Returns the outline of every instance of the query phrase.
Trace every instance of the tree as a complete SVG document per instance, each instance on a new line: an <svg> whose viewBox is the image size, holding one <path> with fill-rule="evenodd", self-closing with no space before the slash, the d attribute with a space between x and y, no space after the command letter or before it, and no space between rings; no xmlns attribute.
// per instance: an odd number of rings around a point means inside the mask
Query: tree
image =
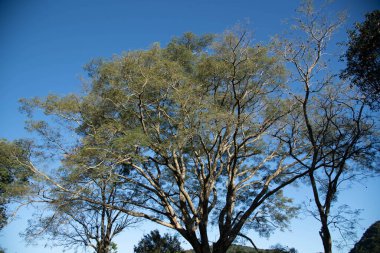
<svg viewBox="0 0 380 253"><path fill-rule="evenodd" d="M148 234L144 235L142 239L139 241L137 246L134 246L134 252L137 253L176 253L183 252L183 249L181 247L180 242L176 236L172 236L166 233L162 236L160 234L158 230L153 230Z"/></svg>
<svg viewBox="0 0 380 253"><path fill-rule="evenodd" d="M284 246L280 244L277 244L271 247L273 249L273 253L298 253L298 251L294 248L290 248L286 246Z"/></svg>
<svg viewBox="0 0 380 253"><path fill-rule="evenodd" d="M21 161L26 161L29 159L29 155L28 151L29 147L29 143L20 141L9 142L5 140L0 140L0 230L7 224L8 217L7 212L7 204L12 200L14 200L23 195L27 193L29 184L28 180L31 174L28 169L12 159L14 155L18 157Z"/></svg>
<svg viewBox="0 0 380 253"><path fill-rule="evenodd" d="M377 221L368 228L365 232L360 240L356 243L354 247L349 253L360 253L371 252L376 253L380 252L380 221Z"/></svg>
<svg viewBox="0 0 380 253"><path fill-rule="evenodd" d="M360 89L367 97L372 108L379 108L380 102L380 83L379 79L380 73L380 11L376 10L367 14L364 23L356 23L355 29L348 31L349 36L348 47L344 57L347 63L347 67L342 72L341 76L344 78L350 78L353 84L360 88Z"/></svg>
<svg viewBox="0 0 380 253"><path fill-rule="evenodd" d="M137 190L136 198L131 201L135 208L131 209L117 203L107 204L86 196L87 184L74 189L59 183L53 176L45 173L34 164L29 164L29 168L56 186L56 190L90 203L121 211L130 215L144 218L177 231L189 242L197 253L210 253L209 229L212 224L218 228L219 238L213 243L212 252L225 252L244 229L256 229L265 236L273 228L285 228L296 210L289 199L282 195L281 189L308 173L302 167L286 159L288 155L283 149L285 143L271 137L278 129L278 121L291 110L282 92L285 70L276 57L264 46L251 45L247 31L227 32L211 43L213 35L206 38L193 35L173 40L165 49L156 44L150 50L129 52L122 56L96 62L89 67L92 84L83 96L70 95L62 98L53 95L43 99L24 100L24 109L28 112L40 107L48 116L55 117L60 125L54 125L49 129L49 122L37 121L31 122L30 126L48 140L48 145L56 147L55 155L61 161L67 154L81 157L88 153L99 159L95 163L91 158L77 164L80 172L101 163L103 169L112 175L111 180L120 181L126 186L121 197ZM62 136L71 136L78 135L70 146ZM122 174L116 169L120 165L127 167L130 173ZM70 131L70 135L60 133L61 124Z"/></svg>
<svg viewBox="0 0 380 253"><path fill-rule="evenodd" d="M344 205L339 208L337 214L332 213L332 207L344 182L353 180L357 176L373 171L379 147L374 118L365 108L366 101L359 96L353 87L341 82L326 71L327 66L323 61L323 56L329 39L342 22L341 18L334 23L326 23L327 18L313 8L312 3L309 1L304 3L300 10L304 16L297 20L297 28L304 33L304 39L300 39L290 42L282 40L280 53L288 63L294 66L293 80L295 85L301 83L302 89L296 86L290 91L298 108L291 113L284 124L284 129L276 135L288 145L288 152L299 164L308 170L309 183L312 189L314 201L316 208L311 213L321 224L320 236L322 240L325 253L332 253L332 244L331 227L337 228L344 240L352 236L356 219L349 219L343 214L349 214L357 218L357 211L352 212Z"/></svg>
<svg viewBox="0 0 380 253"><path fill-rule="evenodd" d="M86 248L91 248L97 253L110 253L116 249L116 245L113 241L114 237L119 234L126 228L132 226L136 221L126 214L116 210L108 209L103 206L88 203L71 197L59 198L50 203L46 212L39 213L29 221L29 225L23 236L30 242L43 238L47 240L52 246L62 246L68 249L81 247ZM93 194L99 194L106 205L115 203L115 189L105 189L104 185L100 185L101 189Z"/></svg>
<svg viewBox="0 0 380 253"><path fill-rule="evenodd" d="M82 190L85 185L86 189L81 194L94 202L98 202L98 204L82 200L73 195L60 191L56 184L42 184L39 188L34 190L39 192L38 199L33 199L32 202L44 203L44 211L38 210L37 214L29 221L29 225L23 236L30 242L43 238L47 240L52 246L62 246L68 249L82 247L87 248L91 248L97 253L108 253L115 252L117 246L113 241L114 237L119 234L126 228L135 224L138 220L119 210L109 209L105 205L117 205L120 207L127 208L128 200L134 196L124 196L123 193L125 187L120 181L112 179L112 175L108 171L108 167L99 164L99 157L93 157L91 153L77 155L79 154L66 154L64 160L64 165L59 172L61 174L59 184L74 191L78 189ZM116 169L121 173L128 173L124 166L120 166Z"/></svg>

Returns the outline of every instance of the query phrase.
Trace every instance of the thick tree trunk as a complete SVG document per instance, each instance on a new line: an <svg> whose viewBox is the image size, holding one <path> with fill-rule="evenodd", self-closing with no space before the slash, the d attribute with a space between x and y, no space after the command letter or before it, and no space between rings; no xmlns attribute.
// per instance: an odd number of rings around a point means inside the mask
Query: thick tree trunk
<svg viewBox="0 0 380 253"><path fill-rule="evenodd" d="M199 241L190 242L195 253L226 253L228 248L231 246L231 243L227 243L226 241L222 243L214 243L212 247L210 247L210 245L206 243L199 243Z"/></svg>
<svg viewBox="0 0 380 253"><path fill-rule="evenodd" d="M206 243L200 243L196 237L194 236L190 237L192 238L185 238L191 245L195 253L212 253L210 248L208 244Z"/></svg>
<svg viewBox="0 0 380 253"><path fill-rule="evenodd" d="M205 245L201 245L197 244L199 245L195 246L192 245L192 247L195 253L212 253L211 249L209 249L211 248Z"/></svg>
<svg viewBox="0 0 380 253"><path fill-rule="evenodd" d="M228 249L232 244L232 241L229 239L220 239L215 243L213 245L213 253L226 253Z"/></svg>
<svg viewBox="0 0 380 253"><path fill-rule="evenodd" d="M225 247L218 247L214 249L214 247L212 253L226 253L229 247L230 246L223 248Z"/></svg>
<svg viewBox="0 0 380 253"><path fill-rule="evenodd" d="M109 253L110 251L110 242L106 241L101 241L97 246L97 248L96 253Z"/></svg>

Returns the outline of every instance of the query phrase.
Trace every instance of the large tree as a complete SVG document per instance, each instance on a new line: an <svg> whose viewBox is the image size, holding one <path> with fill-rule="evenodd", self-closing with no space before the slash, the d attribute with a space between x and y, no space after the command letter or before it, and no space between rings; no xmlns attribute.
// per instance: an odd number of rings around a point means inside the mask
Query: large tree
<svg viewBox="0 0 380 253"><path fill-rule="evenodd" d="M308 177L311 188L316 209L310 213L322 224L319 234L322 240L325 253L332 253L332 242L331 227L338 229L344 239L352 235L355 219L343 215L352 213L345 204L338 208L338 213L333 214L333 205L343 184L347 180L351 181L373 171L379 147L379 142L374 116L370 114L366 108L366 100L357 95L356 89L348 84L340 81L330 71L324 57L327 51L327 43L334 32L339 26L343 20L339 19L334 22L332 18L327 18L308 1L303 4L300 9L302 16L297 21L298 34L304 37L291 41L281 40L279 53L293 66L292 85L290 91L298 108L288 115L287 120L284 124L284 130L276 134L283 142L287 143L289 155L308 171ZM331 23L325 21L331 19Z"/></svg>
<svg viewBox="0 0 380 253"><path fill-rule="evenodd" d="M348 47L344 57L347 63L347 67L342 72L341 76L345 78L350 78L353 84L359 87L362 92L367 96L368 100L372 107L379 109L380 103L380 44L380 10L376 10L367 14L366 14L364 22L356 24L354 29L348 32L349 36Z"/></svg>
<svg viewBox="0 0 380 253"><path fill-rule="evenodd" d="M57 150L51 155L61 162L65 171L73 171L79 175L89 170L103 172L109 176L108 184L119 183L123 186L116 203L106 203L87 195L93 181L73 187L56 174L43 172L38 165L30 162L25 165L48 182L53 190L50 198L62 195L72 196L81 201L146 219L176 230L189 242L197 253L226 252L233 242L246 229L253 229L266 236L273 228L286 226L295 211L290 199L283 196L282 189L301 177L309 176L322 225L320 233L326 252L331 252L331 237L329 233L329 217L331 204L335 197L339 183L352 161L361 163L372 148L372 125L360 98L354 96L347 86L333 83L330 77L322 80L317 70L324 69L321 59L328 39L338 24L319 23L310 15L299 23L308 36L305 41L284 42L285 48L280 54L295 66L296 79L303 87L288 87L284 84L286 72L280 59L264 45L252 45L245 30L228 31L217 37L208 35L199 37L190 33L172 40L164 49L155 43L149 50L133 51L109 60L99 60L89 65L90 83L82 96L70 95L65 97L49 96L44 99L23 100L26 113L40 108L56 121L30 121L30 127L47 140L39 154L46 153L46 147ZM217 239L210 245L209 233L212 225L219 233ZM329 189L321 194L317 185L321 181ZM320 171L327 174L327 180L319 180ZM311 15L312 10L306 5L304 11ZM69 144L67 136L75 136ZM321 205L321 195L326 201Z"/></svg>
<svg viewBox="0 0 380 253"><path fill-rule="evenodd" d="M62 98L51 96L45 99L24 100L24 109L29 112L34 108L41 108L45 113L58 119L50 131L47 122L31 122L30 126L45 137L50 148L55 147L61 151L61 161L70 156L89 157L85 161L65 166L76 167L79 173L88 169L105 170L112 175L112 180L124 182L124 196L137 191L139 197L128 201L136 207L131 209L118 203L106 204L82 194L89 188L88 183L75 189L60 183L55 174L44 174L36 164L29 163L29 168L55 186L55 191L72 195L81 200L147 219L178 231L192 246L196 252L225 252L243 229L253 228L264 234L275 227L285 227L296 209L290 206L291 200L282 195L281 189L308 173L297 162L289 160L282 141L270 137L278 130L278 122L293 109L282 92L285 71L277 58L263 45L252 45L245 31L227 32L216 39L212 36L197 37L191 34L175 39L164 49L156 44L150 50L130 52L108 61L97 61L89 67L92 84L83 96L70 95ZM68 134L62 134L56 129L63 125L78 135L70 147L66 147ZM219 234L211 250L209 235L212 224L218 229ZM124 166L129 173L119 173L118 166Z"/></svg>

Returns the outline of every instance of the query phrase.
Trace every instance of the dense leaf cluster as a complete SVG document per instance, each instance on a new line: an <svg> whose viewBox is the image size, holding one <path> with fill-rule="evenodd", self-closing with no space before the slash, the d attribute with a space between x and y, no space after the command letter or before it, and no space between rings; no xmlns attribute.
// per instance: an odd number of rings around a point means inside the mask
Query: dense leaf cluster
<svg viewBox="0 0 380 253"><path fill-rule="evenodd" d="M349 253L368 253L366 252L376 253L380 252L380 221L377 221L368 228L365 232L360 240L356 243L354 247Z"/></svg>
<svg viewBox="0 0 380 253"><path fill-rule="evenodd" d="M172 235L166 233L163 235L160 234L158 230L153 230L148 234L144 235L142 239L138 242L138 245L134 247L134 252L137 253L179 253L183 252L180 242L176 236L170 236Z"/></svg>
<svg viewBox="0 0 380 253"><path fill-rule="evenodd" d="M349 36L348 49L344 56L347 62L347 68L342 72L342 76L346 78L351 78L353 84L357 85L368 98L373 108L379 108L380 102L380 23L380 11L377 10L367 14L364 23L357 23L355 29L349 31Z"/></svg>
<svg viewBox="0 0 380 253"><path fill-rule="evenodd" d="M29 147L29 143L21 141L15 142L9 142L4 140L0 140L0 230L7 222L7 204L12 198L16 198L25 194L28 189L28 179L31 174L29 170L25 166L23 163L29 159L28 154Z"/></svg>

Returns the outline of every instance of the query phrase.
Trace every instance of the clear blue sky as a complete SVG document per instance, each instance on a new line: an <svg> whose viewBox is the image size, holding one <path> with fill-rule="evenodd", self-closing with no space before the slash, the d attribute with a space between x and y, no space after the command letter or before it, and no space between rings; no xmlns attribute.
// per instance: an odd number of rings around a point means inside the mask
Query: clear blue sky
<svg viewBox="0 0 380 253"><path fill-rule="evenodd" d="M107 58L124 51L147 48L154 42L160 42L163 46L173 37L189 31L199 34L206 33L219 33L239 22L250 20L249 28L254 32L254 37L257 42L267 42L270 37L287 29L283 21L295 15L294 11L298 5L299 1L270 0L190 1L127 0L123 1L79 0L50 1L36 0L0 0L0 138L14 139L28 136L24 128L24 116L18 112L18 99L24 97L45 96L50 93L65 94L80 91L81 86L79 78L86 75L81 68L93 58L102 57ZM322 251L322 246L318 236L318 224L306 217L292 222L292 231L276 233L269 241L265 239L257 239L257 235L251 234L259 247L265 248L278 242L298 249L302 253ZM362 226L366 227L380 218L380 205L376 197L380 191L378 178L362 184L355 184L340 197L340 201L351 205L355 208L364 208ZM23 252L61 252L61 249L43 249L43 243L38 247L27 247L18 234L26 225L26 218L31 213L31 208L21 211L17 220L1 232L0 245L6 248L8 253ZM331 7L331 11L347 9L349 16L347 22L338 35L337 40L344 40L346 28L351 27L354 22L363 20L364 14L369 11L380 8L380 2L376 0L338 0ZM127 231L118 237L119 253L132 252L133 246L141 238L143 233L147 233L157 225L147 224ZM293 189L289 193L306 199L309 195L308 189Z"/></svg>

